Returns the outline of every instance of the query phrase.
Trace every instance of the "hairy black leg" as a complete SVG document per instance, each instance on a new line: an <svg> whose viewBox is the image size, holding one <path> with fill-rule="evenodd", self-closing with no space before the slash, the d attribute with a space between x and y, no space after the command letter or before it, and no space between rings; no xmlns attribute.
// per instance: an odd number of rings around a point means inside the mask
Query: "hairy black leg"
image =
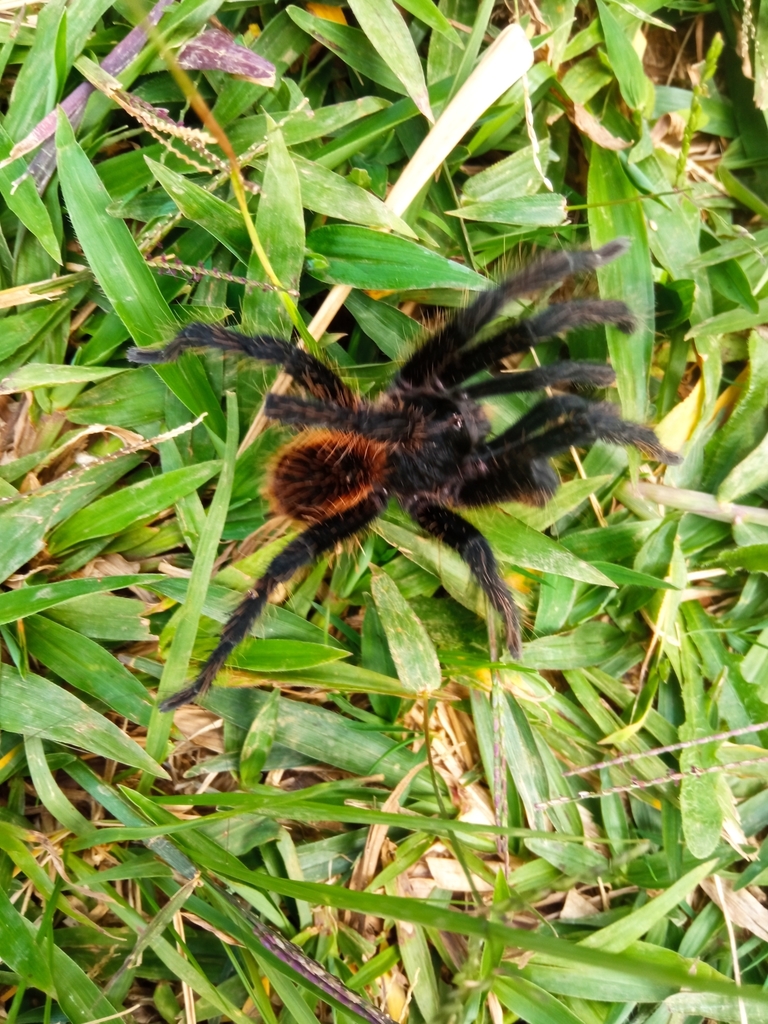
<svg viewBox="0 0 768 1024"><path fill-rule="evenodd" d="M508 356L525 350L556 335L584 326L614 324L623 332L629 334L635 329L635 321L627 305L620 301L598 300L584 300L552 305L540 314L523 320L492 338L473 347L456 353L440 374L441 382L448 388L472 376L483 369L490 368Z"/></svg>
<svg viewBox="0 0 768 1024"><path fill-rule="evenodd" d="M354 433L373 440L405 442L409 439L419 420L402 412L379 411L362 402L356 410L334 405L314 402L290 395L268 395L265 405L265 413L268 418L288 424L304 427L321 427Z"/></svg>
<svg viewBox="0 0 768 1024"><path fill-rule="evenodd" d="M519 660L521 655L521 642L518 612L510 591L500 576L496 560L488 542L479 530L452 510L436 504L425 503L414 500L405 504L407 511L425 531L453 548L467 564L495 610L500 614L505 624L507 646L514 659Z"/></svg>
<svg viewBox="0 0 768 1024"><path fill-rule="evenodd" d="M435 376L441 380L441 373L451 360L454 353L468 344L484 326L497 316L505 304L511 300L556 284L568 276L605 265L625 252L628 247L627 239L618 239L597 250L548 252L498 286L480 294L477 299L436 331L411 357L403 366L398 377L398 383L420 386Z"/></svg>
<svg viewBox="0 0 768 1024"><path fill-rule="evenodd" d="M197 323L186 326L169 345L160 350L132 348L128 350L128 360L137 363L160 363L173 361L186 350L206 347L242 353L256 360L276 364L282 364L290 375L314 397L351 408L357 404L357 398L353 391L345 385L332 370L309 353L285 340L270 336L247 336L219 326Z"/></svg>
<svg viewBox="0 0 768 1024"><path fill-rule="evenodd" d="M608 387L616 381L614 371L607 364L597 364L573 361L546 365L530 371L515 371L460 389L463 394L475 400L487 397L520 392L530 392L567 384L582 386Z"/></svg>
<svg viewBox="0 0 768 1024"><path fill-rule="evenodd" d="M674 465L680 462L680 457L662 446L650 428L620 419L611 403L590 402L576 395L560 395L542 401L505 432L491 441L487 447L491 455L519 453L519 457L525 462L535 458L547 458L560 454L573 446L580 447L601 440L637 448L644 454L661 462Z"/></svg>
<svg viewBox="0 0 768 1024"><path fill-rule="evenodd" d="M525 455L515 450L504 453L488 454L478 458L474 468L470 465L466 470L455 497L458 507L479 507L506 501L516 501L543 507L559 488L558 476L546 459L533 457L526 461Z"/></svg>
<svg viewBox="0 0 768 1024"><path fill-rule="evenodd" d="M226 623L216 647L203 666L195 681L188 687L165 700L160 707L161 712L173 710L204 695L232 652L248 635L278 584L288 581L298 569L313 562L321 553L332 548L340 541L352 536L370 523L381 512L385 502L378 495L372 495L355 506L310 527L292 541L272 560L263 576L256 581Z"/></svg>

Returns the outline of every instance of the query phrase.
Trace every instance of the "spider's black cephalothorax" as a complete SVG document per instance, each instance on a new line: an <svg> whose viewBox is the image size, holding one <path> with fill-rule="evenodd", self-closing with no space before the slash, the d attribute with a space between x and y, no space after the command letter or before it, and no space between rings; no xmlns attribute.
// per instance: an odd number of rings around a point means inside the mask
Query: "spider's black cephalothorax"
<svg viewBox="0 0 768 1024"><path fill-rule="evenodd" d="M164 702L162 710L171 710L205 692L235 647L247 636L275 588L317 557L371 524L393 496L425 531L457 550L505 624L507 645L514 658L520 657L520 630L516 607L485 537L455 510L514 500L543 504L555 491L559 482L548 460L574 446L583 446L597 439L635 447L650 457L673 465L679 458L661 446L651 429L622 420L612 404L591 402L571 393L546 397L503 433L489 438L490 427L478 399L565 385L608 386L614 375L608 365L565 362L505 374L471 384L463 383L484 370L496 368L503 359L562 332L585 325L614 324L626 334L633 330L633 315L622 301L591 300L555 304L482 342L470 343L509 301L610 261L626 250L621 239L598 250L548 253L497 287L480 294L473 303L434 332L402 367L390 387L372 403L356 394L325 364L285 340L264 336L249 337L217 326L190 324L162 351L132 349L128 356L135 362L150 363L170 361L189 348L210 347L243 353L257 360L281 364L310 397L270 394L264 407L268 417L303 429L278 455L267 486L275 509L308 527L275 557L226 623L219 642L192 685Z"/></svg>

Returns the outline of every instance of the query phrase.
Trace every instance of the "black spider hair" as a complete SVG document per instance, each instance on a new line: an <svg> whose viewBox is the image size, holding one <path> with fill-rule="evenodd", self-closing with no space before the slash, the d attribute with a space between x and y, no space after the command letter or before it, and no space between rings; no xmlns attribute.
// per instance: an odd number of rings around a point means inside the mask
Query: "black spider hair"
<svg viewBox="0 0 768 1024"><path fill-rule="evenodd" d="M633 312L621 301L591 300L557 303L473 345L476 335L497 317L507 302L555 284L576 273L594 270L623 254L627 241L618 239L597 250L548 252L497 286L481 293L472 303L433 332L402 366L390 386L372 402L355 393L324 363L285 340L267 336L249 337L219 326L190 324L163 350L131 349L128 357L139 364L172 361L187 349L207 347L240 353L260 361L281 364L310 397L270 394L264 404L267 417L300 428L300 433L279 452L267 485L274 508L307 527L276 556L245 596L224 627L219 642L191 685L162 703L165 712L204 694L232 651L247 636L274 590L321 554L369 526L393 496L424 530L459 552L505 625L507 647L516 660L522 652L517 609L485 537L455 510L513 500L544 504L560 483L548 460L574 446L581 447L600 439L637 448L648 457L674 465L680 458L662 446L650 428L622 420L613 405L569 393L546 396L504 432L494 437L478 399L570 385L606 387L614 381L613 371L603 363L561 362L467 384L467 380L542 341L581 326L612 324L628 335L634 328Z"/></svg>

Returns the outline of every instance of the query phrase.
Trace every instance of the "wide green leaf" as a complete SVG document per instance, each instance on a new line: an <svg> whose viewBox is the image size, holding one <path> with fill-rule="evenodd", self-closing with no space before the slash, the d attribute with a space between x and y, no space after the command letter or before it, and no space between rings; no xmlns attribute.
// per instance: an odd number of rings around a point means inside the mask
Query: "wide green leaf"
<svg viewBox="0 0 768 1024"><path fill-rule="evenodd" d="M439 689L442 679L438 658L432 642L423 625L403 597L396 584L386 573L375 573L372 580L372 592L379 616L387 638L390 652L401 682L406 689L416 694L427 693Z"/></svg>
<svg viewBox="0 0 768 1024"><path fill-rule="evenodd" d="M61 551L73 545L93 538L107 536L120 532L138 520L152 518L203 485L220 470L221 464L216 461L209 461L150 477L98 500L73 516L61 527L52 534L50 542L51 550Z"/></svg>
<svg viewBox="0 0 768 1024"><path fill-rule="evenodd" d="M16 733L27 733L66 745L70 745L142 770L153 776L167 778L165 770L134 741L113 723L67 691L42 677L31 673L24 678L11 666L5 665L0 680L0 728Z"/></svg>
<svg viewBox="0 0 768 1024"><path fill-rule="evenodd" d="M66 115L60 111L56 137L60 180L68 214L92 271L116 311L138 345L145 345L169 340L174 331L175 320L159 289L155 278L139 251L126 225L107 214L111 200L91 162L78 144Z"/></svg>
<svg viewBox="0 0 768 1024"><path fill-rule="evenodd" d="M488 287L488 281L468 268L406 239L379 233L366 228L342 225L334 225L313 230L307 238L309 252L308 267L313 276L330 283L344 284L363 289L411 290L437 288L451 288L476 291Z"/></svg>

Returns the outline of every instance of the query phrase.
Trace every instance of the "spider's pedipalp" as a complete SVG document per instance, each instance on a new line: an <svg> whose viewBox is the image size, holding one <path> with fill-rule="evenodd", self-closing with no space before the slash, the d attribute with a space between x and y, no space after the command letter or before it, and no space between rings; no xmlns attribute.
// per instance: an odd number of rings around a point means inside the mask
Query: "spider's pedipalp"
<svg viewBox="0 0 768 1024"><path fill-rule="evenodd" d="M316 398L352 408L357 405L357 397L330 368L309 353L285 340L266 335L247 336L220 326L196 323L186 326L169 345L162 349L130 348L127 354L129 360L136 363L160 363L174 361L185 351L194 349L211 348L224 351L239 352L255 360L284 366L287 372Z"/></svg>
<svg viewBox="0 0 768 1024"><path fill-rule="evenodd" d="M615 381L615 374L612 368L606 364L596 364L573 361L542 366L528 371L513 371L461 389L463 394L474 400L506 394L535 391L563 385L610 387Z"/></svg>
<svg viewBox="0 0 768 1024"><path fill-rule="evenodd" d="M445 384L454 383L463 378L452 375L450 381L443 380L443 371L455 361L455 353L462 349L512 300L557 284L569 276L602 267L627 251L629 244L627 239L618 239L597 250L562 250L545 253L535 261L497 286L481 293L472 303L436 331L404 364L398 378L399 382L418 386L435 377Z"/></svg>
<svg viewBox="0 0 768 1024"><path fill-rule="evenodd" d="M518 613L513 597L500 576L498 567L489 543L479 530L456 513L436 503L416 500L406 504L407 511L423 529L455 550L469 567L492 606L504 620L507 646L515 661L521 658L521 639Z"/></svg>
<svg viewBox="0 0 768 1024"><path fill-rule="evenodd" d="M581 447L601 439L618 445L635 447L645 455L666 464L675 465L681 461L680 456L661 445L652 429L620 418L610 403L589 402L576 395L560 395L542 401L505 432L494 439L488 446L490 452L496 453L517 451L523 460L553 457L566 451L571 447Z"/></svg>
<svg viewBox="0 0 768 1024"><path fill-rule="evenodd" d="M301 568L312 563L320 554L363 529L382 512L383 501L375 495L371 495L357 505L310 527L294 539L272 560L263 576L257 580L226 623L216 647L203 666L195 681L188 687L165 700L160 706L160 711L171 711L204 695L234 649L247 637L271 595L279 583L287 582Z"/></svg>

